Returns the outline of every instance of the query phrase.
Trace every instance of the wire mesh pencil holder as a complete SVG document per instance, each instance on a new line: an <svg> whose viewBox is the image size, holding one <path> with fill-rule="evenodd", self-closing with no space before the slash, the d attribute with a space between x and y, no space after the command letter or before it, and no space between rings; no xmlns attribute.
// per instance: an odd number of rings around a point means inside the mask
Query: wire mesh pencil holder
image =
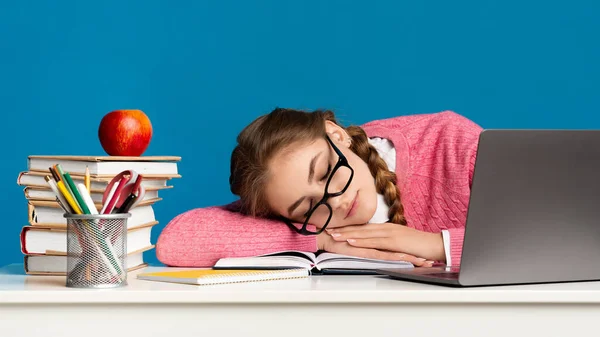
<svg viewBox="0 0 600 337"><path fill-rule="evenodd" d="M67 273L66 286L77 288L113 288L127 285L127 272L126 268L127 256L127 219L132 215L128 213L95 215L81 214L67 214L63 214L67 221Z"/></svg>

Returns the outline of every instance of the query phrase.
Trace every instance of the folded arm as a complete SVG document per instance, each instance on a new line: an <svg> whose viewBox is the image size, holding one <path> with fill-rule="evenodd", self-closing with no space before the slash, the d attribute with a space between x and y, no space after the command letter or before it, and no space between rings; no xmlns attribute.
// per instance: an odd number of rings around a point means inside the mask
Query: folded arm
<svg viewBox="0 0 600 337"><path fill-rule="evenodd" d="M317 248L316 236L305 236L295 233L282 223L274 220L259 218L243 215L237 211L237 202L226 205L192 209L181 214L170 221L160 234L156 244L157 259L168 266L187 267L212 267L218 259L225 257L251 256L285 250L298 250L315 252Z"/></svg>

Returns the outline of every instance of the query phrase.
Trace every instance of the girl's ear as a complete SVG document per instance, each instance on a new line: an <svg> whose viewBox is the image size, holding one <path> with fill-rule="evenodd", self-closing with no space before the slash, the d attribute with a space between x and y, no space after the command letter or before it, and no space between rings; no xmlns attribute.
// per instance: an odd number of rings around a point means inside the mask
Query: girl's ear
<svg viewBox="0 0 600 337"><path fill-rule="evenodd" d="M351 138L348 134L345 129L331 121L325 121L325 126L326 132L332 141L336 143L336 145L345 147L349 148L351 143Z"/></svg>

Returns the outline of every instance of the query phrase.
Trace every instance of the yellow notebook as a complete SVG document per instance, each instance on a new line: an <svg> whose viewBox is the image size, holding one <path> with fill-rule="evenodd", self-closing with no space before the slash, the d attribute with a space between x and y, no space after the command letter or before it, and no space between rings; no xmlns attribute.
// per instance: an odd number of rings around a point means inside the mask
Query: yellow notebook
<svg viewBox="0 0 600 337"><path fill-rule="evenodd" d="M300 278L309 276L309 271L305 269L290 269L268 270L224 270L202 269L192 269L188 270L166 271L159 272L143 273L137 275L138 279L153 281L167 282L200 285L261 281Z"/></svg>

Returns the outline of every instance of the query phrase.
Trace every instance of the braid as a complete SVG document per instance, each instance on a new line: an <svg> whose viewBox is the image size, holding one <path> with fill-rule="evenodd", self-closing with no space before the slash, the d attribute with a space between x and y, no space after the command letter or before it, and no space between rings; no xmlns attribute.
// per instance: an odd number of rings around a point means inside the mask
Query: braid
<svg viewBox="0 0 600 337"><path fill-rule="evenodd" d="M404 209L400 199L400 192L396 184L397 178L395 173L389 170L384 160L379 155L376 149L368 142L368 138L363 129L358 126L351 126L345 129L351 137L352 141L350 149L366 162L372 175L375 177L375 183L377 191L384 196L384 201L390 206L388 216L392 223L407 225L404 215Z"/></svg>

